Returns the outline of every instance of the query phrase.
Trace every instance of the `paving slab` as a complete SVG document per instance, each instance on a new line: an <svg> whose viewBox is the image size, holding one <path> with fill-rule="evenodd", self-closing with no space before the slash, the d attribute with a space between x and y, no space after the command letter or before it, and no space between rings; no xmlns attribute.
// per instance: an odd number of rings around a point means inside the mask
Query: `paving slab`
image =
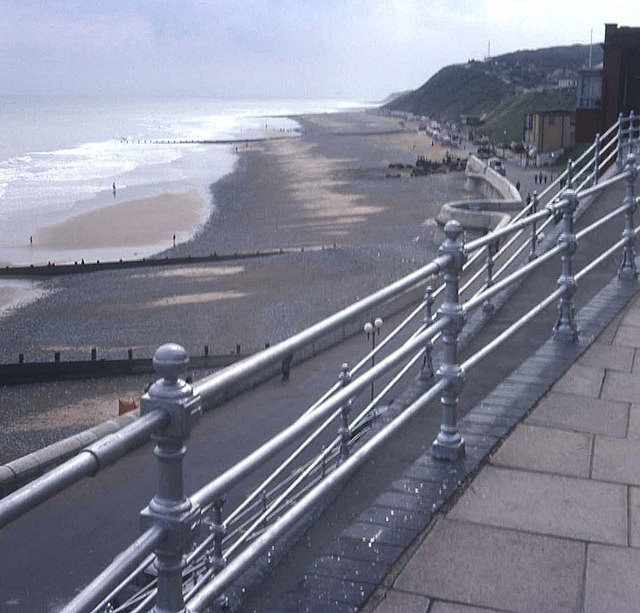
<svg viewBox="0 0 640 613"><path fill-rule="evenodd" d="M629 422L627 436L626 438L631 439L638 441L640 438L640 404L631 404L629 411Z"/></svg>
<svg viewBox="0 0 640 613"><path fill-rule="evenodd" d="M625 325L640 327L640 305L633 303L625 311L621 317L620 322Z"/></svg>
<svg viewBox="0 0 640 613"><path fill-rule="evenodd" d="M584 366L606 369L624 372L631 372L634 356L634 348L625 346L608 344L597 341L590 346L590 347L578 360L577 364Z"/></svg>
<svg viewBox="0 0 640 613"><path fill-rule="evenodd" d="M540 425L565 428L577 431L616 437L625 437L627 429L629 404L625 402L614 401L574 396L567 394L549 393L541 401L524 423L534 425Z"/></svg>
<svg viewBox="0 0 640 613"><path fill-rule="evenodd" d="M640 446L636 439L620 439L604 437L595 437L592 478L626 484L640 485Z"/></svg>
<svg viewBox="0 0 640 613"><path fill-rule="evenodd" d="M630 521L630 527L629 544L631 547L640 548L640 488L630 487L629 489Z"/></svg>
<svg viewBox="0 0 640 613"><path fill-rule="evenodd" d="M640 327L621 324L618 328L613 339L613 344L634 347L640 347Z"/></svg>
<svg viewBox="0 0 640 613"><path fill-rule="evenodd" d="M637 374L607 371L602 391L602 398L616 401L629 402L640 402L640 376Z"/></svg>
<svg viewBox="0 0 640 613"><path fill-rule="evenodd" d="M429 599L420 595L401 592L392 589L388 591L385 597L373 611L373 613L427 613L430 603Z"/></svg>
<svg viewBox="0 0 640 613"><path fill-rule="evenodd" d="M429 613L502 613L494 609L489 609L463 605L456 603L445 602L439 601L434 604Z"/></svg>
<svg viewBox="0 0 640 613"><path fill-rule="evenodd" d="M602 331L598 337L599 342L612 344L621 322L625 312L623 311Z"/></svg>
<svg viewBox="0 0 640 613"><path fill-rule="evenodd" d="M341 559L336 556L322 556L314 561L308 569L317 575L325 576L358 582L369 583L379 583L389 569L389 565L372 560L367 561L351 559L348 565L343 564Z"/></svg>
<svg viewBox="0 0 640 613"><path fill-rule="evenodd" d="M543 427L539 427L521 424L507 439L491 460L494 465L527 469L544 472L577 476L588 477L590 465L592 441L593 435Z"/></svg>
<svg viewBox="0 0 640 613"><path fill-rule="evenodd" d="M640 597L640 550L631 548L623 548L598 545L588 545L584 613L600 613L608 611L619 613L637 613L639 609Z"/></svg>
<svg viewBox="0 0 640 613"><path fill-rule="evenodd" d="M624 486L577 478L528 472L497 467L488 465L482 470L448 515L452 518L507 528L519 529L537 533L604 543L627 545L627 490Z"/></svg>
<svg viewBox="0 0 640 613"><path fill-rule="evenodd" d="M604 369L586 366L577 363L572 365L560 380L553 385L552 392L574 394L596 398L599 396L603 378L604 378Z"/></svg>
<svg viewBox="0 0 640 613"><path fill-rule="evenodd" d="M586 547L584 543L472 524L445 519L438 523L425 539L396 581L394 587L434 598L482 607L525 613L539 613L543 611L558 613L573 612L577 610L580 597Z"/></svg>

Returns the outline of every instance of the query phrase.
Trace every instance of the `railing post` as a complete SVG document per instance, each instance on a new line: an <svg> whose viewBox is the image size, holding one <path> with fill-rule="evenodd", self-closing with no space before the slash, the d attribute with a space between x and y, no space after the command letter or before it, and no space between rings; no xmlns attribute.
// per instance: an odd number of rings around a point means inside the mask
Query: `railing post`
<svg viewBox="0 0 640 613"><path fill-rule="evenodd" d="M351 407L350 401L346 401L340 408L340 425L338 431L340 439L339 464L347 460L349 456L350 432L348 420ZM341 365L341 371L338 377L342 388L346 387L350 383L351 379L348 362Z"/></svg>
<svg viewBox="0 0 640 613"><path fill-rule="evenodd" d="M444 348L443 363L438 369L436 375L437 380L445 380L446 386L441 396L442 412L442 421L439 433L432 445L432 454L435 459L452 460L465 456L465 444L459 432L457 424L457 410L459 393L464 383L464 372L459 365L458 354L458 336L464 324L464 314L459 299L459 281L462 268L466 258L462 241L457 240L462 236L463 229L459 222L451 219L444 228L445 240L439 250L439 255L451 255L444 274L445 288L445 296L444 301L438 312L440 317L448 318L442 335Z"/></svg>
<svg viewBox="0 0 640 613"><path fill-rule="evenodd" d="M537 258L536 248L537 244L537 222L535 221L531 225L530 248L528 257L528 261L532 261ZM536 215L539 201L538 200L538 195L537 191L534 191L531 203L531 215Z"/></svg>
<svg viewBox="0 0 640 613"><path fill-rule="evenodd" d="M566 190L562 196L564 203L562 210L563 229L557 244L562 247L562 271L556 285L564 288L564 293L560 299L558 308L559 316L553 331L554 340L563 342L575 342L578 337L578 331L575 319L575 309L572 298L576 288L576 284L572 270L572 259L577 247L576 235L573 230L573 214L578 204L577 194L572 190Z"/></svg>
<svg viewBox="0 0 640 613"><path fill-rule="evenodd" d="M634 151L634 131L635 115L634 110L631 110L629 117L628 136L627 140L628 144L628 154L632 154Z"/></svg>
<svg viewBox="0 0 640 613"><path fill-rule="evenodd" d="M429 338L425 343L425 352L420 374L420 381L427 382L433 381L434 377L433 360L432 354L433 352L433 341ZM433 294L433 289L431 285L428 285L425 290L424 298L425 306L425 315L423 321L423 325L425 329L431 326L433 322L432 310L434 301Z"/></svg>
<svg viewBox="0 0 640 613"><path fill-rule="evenodd" d="M594 165L592 183L594 185L598 184L599 178L600 153L601 145L601 138L599 133L595 136L594 159Z"/></svg>
<svg viewBox="0 0 640 613"><path fill-rule="evenodd" d="M156 560L154 564L158 574L156 602L153 613L185 613L182 582L182 571L185 565L184 556L192 543L194 532L199 522L199 511L184 494L183 471L183 459L186 452L185 442L202 412L200 397L194 394L192 387L181 378L185 373L190 359L181 345L167 344L158 348L153 359L154 367L161 377L141 398L141 415L156 411L164 411L170 416L170 423L152 437L157 443L154 452L158 461L158 491L147 507L141 511L141 524L143 531L151 525L160 524L163 528L163 537L155 549Z"/></svg>
<svg viewBox="0 0 640 613"><path fill-rule="evenodd" d="M566 186L567 190L572 190L573 188L573 173L574 175L573 160L569 159L567 163L567 167L566 171L567 173L566 182Z"/></svg>
<svg viewBox="0 0 640 613"><path fill-rule="evenodd" d="M623 114L619 113L618 121L617 142L617 149L616 164L618 171L622 171L623 161L623 140L622 142L623 134Z"/></svg>
<svg viewBox="0 0 640 613"><path fill-rule="evenodd" d="M623 258L618 273L618 278L628 280L637 279L638 273L635 263L636 250L635 249L635 235L633 229L633 216L637 206L634 189L634 183L638 175L638 169L635 156L631 153L627 158L625 169L629 174L626 179L627 184L626 189L626 195L623 202L627 207L625 214L625 227L621 236L626 240L623 250Z"/></svg>
<svg viewBox="0 0 640 613"><path fill-rule="evenodd" d="M495 243L488 243L486 246L486 267L487 267L485 288L488 289L493 285L493 264L494 266L493 256L497 249L495 249ZM483 304L483 311L488 314L492 314L495 308L493 303L488 299L486 299Z"/></svg>
<svg viewBox="0 0 640 613"><path fill-rule="evenodd" d="M208 558L208 562L213 569L216 575L226 566L226 561L223 552L223 540L225 533L225 528L223 520L223 509L225 502L224 496L214 499L211 514L211 523L210 530L212 534L213 541L213 545L211 553Z"/></svg>

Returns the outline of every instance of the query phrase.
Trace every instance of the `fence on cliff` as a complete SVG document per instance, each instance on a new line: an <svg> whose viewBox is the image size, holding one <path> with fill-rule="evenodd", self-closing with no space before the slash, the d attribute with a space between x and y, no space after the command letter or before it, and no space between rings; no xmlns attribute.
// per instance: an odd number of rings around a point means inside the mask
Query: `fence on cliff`
<svg viewBox="0 0 640 613"><path fill-rule="evenodd" d="M465 374L548 306L558 303L558 318L552 332L558 343L575 343L577 336L573 297L585 275L616 254L622 253L618 276L623 283L636 281L635 240L640 228L634 226L634 214L639 200L634 193L639 168L634 153L640 146L640 122L632 115L620 119L553 182L503 226L465 244L461 224L451 219L444 228L445 238L437 258L416 271L289 338L190 385L183 380L189 359L181 346L170 344L158 348L153 361L160 378L142 398L140 418L125 428L86 447L73 458L0 501L0 529L74 483L115 462L140 441L154 436L159 475L158 493L141 513L142 534L64 608L64 613L142 612L153 609L167 613L202 612L225 606L225 591L278 541L294 531L300 520L344 482L369 456L434 399L440 396L442 413L440 432L432 445L433 457L451 462L465 455L465 443L457 427L458 396L463 392ZM286 364L344 336L346 326L372 316L372 310L417 292L424 296L400 325L375 347L376 320L367 329L374 339L372 350L353 366L343 365L338 381L289 426L190 496L184 493L182 460L186 451L185 443L203 411L223 401L240 383L263 380ZM551 258L561 259L557 288L463 363L458 356L459 335L475 311L491 314L500 295ZM427 390L390 422L370 436L365 436L380 401L415 363ZM578 205L621 182L627 186L622 204L579 232L574 232L574 215ZM573 256L578 244L602 226L623 218L622 237L579 271L573 271ZM225 497L270 459L289 449L291 444L298 444L258 486L252 489L234 509L225 510ZM392 379L353 416L354 398L365 396L379 378L392 373ZM373 358L402 333L409 336L377 362ZM560 224L557 244L540 242L543 229L550 235L554 223ZM433 359L436 343L442 344L442 362L435 368Z"/></svg>

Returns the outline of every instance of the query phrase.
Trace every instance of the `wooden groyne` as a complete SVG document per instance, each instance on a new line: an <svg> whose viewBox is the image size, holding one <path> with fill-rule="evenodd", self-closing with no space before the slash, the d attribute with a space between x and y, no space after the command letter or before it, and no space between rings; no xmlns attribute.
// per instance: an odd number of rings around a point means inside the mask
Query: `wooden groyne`
<svg viewBox="0 0 640 613"><path fill-rule="evenodd" d="M40 382L81 379L87 378L110 377L150 373L155 373L152 358L134 358L130 349L128 359L109 359L97 358L95 350L92 350L92 360L79 360L61 361L59 352L54 353L54 362L23 362L21 354L17 363L9 363L0 364L0 385L15 385ZM209 368L222 368L230 365L248 356L240 352L240 346L236 346L237 352L224 355L209 355L207 346L203 355L190 356L190 369Z"/></svg>
<svg viewBox="0 0 640 613"><path fill-rule="evenodd" d="M305 252L323 251L336 248L336 243L331 246L293 247L269 249L257 249L253 251L236 252L224 254L213 253L205 256L157 257L128 260L86 262L82 260L78 262L61 264L49 263L45 265L13 266L6 266L0 269L0 277L9 278L42 277L48 277L72 274L83 274L98 271L182 265L189 265L205 263L233 261Z"/></svg>

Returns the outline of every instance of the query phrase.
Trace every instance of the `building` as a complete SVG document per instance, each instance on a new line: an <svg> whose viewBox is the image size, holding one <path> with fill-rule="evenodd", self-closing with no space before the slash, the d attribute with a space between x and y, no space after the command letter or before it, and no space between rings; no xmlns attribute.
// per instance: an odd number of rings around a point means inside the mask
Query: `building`
<svg viewBox="0 0 640 613"><path fill-rule="evenodd" d="M565 77L558 80L557 85L558 89L564 89L576 87L576 79L574 78L569 78Z"/></svg>
<svg viewBox="0 0 640 613"><path fill-rule="evenodd" d="M537 165L550 164L568 148L575 144L575 111L561 110L532 112L526 116L524 130L524 142L530 153L530 156L535 158Z"/></svg>
<svg viewBox="0 0 640 613"><path fill-rule="evenodd" d="M576 115L576 140L582 142L591 142L597 133L604 133L616 120L620 112L627 116L631 110L640 111L640 27L621 27L611 23L605 25L605 40L602 46L604 51L603 66L600 75L593 69L580 71L578 81L578 95Z"/></svg>
<svg viewBox="0 0 640 613"><path fill-rule="evenodd" d="M602 115L603 123L600 128L605 129L613 124L620 113L628 115L631 110L640 111L640 27L619 27L615 24L605 24L604 61L602 91Z"/></svg>
<svg viewBox="0 0 640 613"><path fill-rule="evenodd" d="M594 140L596 134L601 130L600 123L602 84L602 64L594 68L583 69L578 71L576 108L576 142L590 142Z"/></svg>

